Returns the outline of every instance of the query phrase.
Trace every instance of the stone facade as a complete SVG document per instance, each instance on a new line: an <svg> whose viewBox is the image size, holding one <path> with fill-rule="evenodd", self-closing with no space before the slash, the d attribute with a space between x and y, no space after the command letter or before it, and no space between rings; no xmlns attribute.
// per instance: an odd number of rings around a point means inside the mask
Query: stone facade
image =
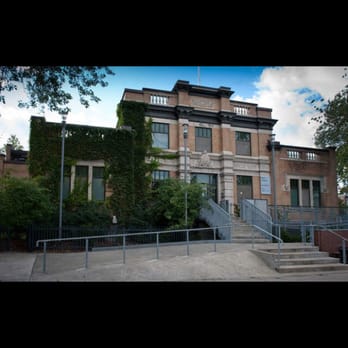
<svg viewBox="0 0 348 348"><path fill-rule="evenodd" d="M231 96L234 92L228 87L215 88L193 85L186 81L178 80L171 91L160 90L145 88L141 90L125 89L122 100L148 103L147 117L152 119L153 124L168 125L168 132L165 136L168 145L163 151L178 154L178 158L174 160L162 160L159 170L168 171L170 177L185 178L185 146L183 133L184 125L188 125L188 134L186 150L186 171L188 179L196 178L200 182L213 186L214 198L217 202L227 201L231 210L243 198L266 199L271 206L274 202L273 191L276 191L276 204L281 205L291 205L291 182L293 199L295 195L294 188L297 180L299 200L297 204L315 206L319 196L320 206L337 206L336 162L334 149L322 149L296 147L277 144L274 154L276 182L274 186L272 168L272 153L270 143L273 128L277 120L272 119L272 110L255 104L230 100ZM296 151L301 154L301 158L291 158ZM307 183L310 187L307 193Z"/></svg>

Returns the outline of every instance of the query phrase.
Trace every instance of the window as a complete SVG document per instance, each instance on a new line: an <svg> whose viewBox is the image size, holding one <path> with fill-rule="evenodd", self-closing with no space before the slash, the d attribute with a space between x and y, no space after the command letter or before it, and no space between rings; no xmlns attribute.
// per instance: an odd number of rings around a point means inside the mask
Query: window
<svg viewBox="0 0 348 348"><path fill-rule="evenodd" d="M194 173L196 174L192 174L192 182L196 182L201 184L203 188L203 193L205 197L209 199L210 198L217 202L217 175L215 174L206 174Z"/></svg>
<svg viewBox="0 0 348 348"><path fill-rule="evenodd" d="M236 135L236 153L237 155L241 155L250 156L251 154L251 144L250 140L251 138L251 134L246 132L238 132L237 130Z"/></svg>
<svg viewBox="0 0 348 348"><path fill-rule="evenodd" d="M76 166L75 178L75 182L74 189L77 190L85 195L86 201L88 198L88 166Z"/></svg>
<svg viewBox="0 0 348 348"><path fill-rule="evenodd" d="M153 188L157 186L159 181L164 180L169 178L169 171L161 170L156 170L152 172L152 186Z"/></svg>
<svg viewBox="0 0 348 348"><path fill-rule="evenodd" d="M152 142L153 147L155 147L164 149L168 149L169 147L169 125L164 123L152 123L152 138L153 144Z"/></svg>
<svg viewBox="0 0 348 348"><path fill-rule="evenodd" d="M320 207L321 203L320 184L319 180L295 179L290 179L291 206L317 207Z"/></svg>
<svg viewBox="0 0 348 348"><path fill-rule="evenodd" d="M152 177L153 181L155 181L164 180L169 178L169 171L161 170L156 170L152 172Z"/></svg>
<svg viewBox="0 0 348 348"><path fill-rule="evenodd" d="M65 199L69 196L71 189L71 168L67 166L64 166L63 191L63 199Z"/></svg>
<svg viewBox="0 0 348 348"><path fill-rule="evenodd" d="M299 153L298 151L288 150L287 153L288 154L288 158L294 159L298 159L300 158Z"/></svg>
<svg viewBox="0 0 348 348"><path fill-rule="evenodd" d="M291 206L299 206L299 193L298 184L298 180L292 179L290 179L290 184L291 202Z"/></svg>
<svg viewBox="0 0 348 348"><path fill-rule="evenodd" d="M305 207L311 206L310 193L310 188L309 180L301 180L302 190L302 206L306 206Z"/></svg>
<svg viewBox="0 0 348 348"><path fill-rule="evenodd" d="M315 180L314 179L312 183L313 187L313 206L316 207L320 207L321 205L320 185L320 181Z"/></svg>
<svg viewBox="0 0 348 348"><path fill-rule="evenodd" d="M105 197L105 193L104 174L104 168L102 167L93 167L92 186L92 200L100 201L104 201Z"/></svg>
<svg viewBox="0 0 348 348"><path fill-rule="evenodd" d="M252 177L250 176L242 176L238 175L237 178L237 186L238 202L239 202L243 199L252 199L253 194L252 191Z"/></svg>
<svg viewBox="0 0 348 348"><path fill-rule="evenodd" d="M212 152L212 132L210 128L204 128L196 127L195 130L195 150L198 152L202 152L206 151L208 152Z"/></svg>
<svg viewBox="0 0 348 348"><path fill-rule="evenodd" d="M66 198L72 190L76 191L80 197L84 196L86 200L104 201L106 192L105 181L105 169L102 165L101 161L90 161L92 162L85 165L77 165L72 167L76 169L71 171L71 168L66 167L64 176L63 197Z"/></svg>

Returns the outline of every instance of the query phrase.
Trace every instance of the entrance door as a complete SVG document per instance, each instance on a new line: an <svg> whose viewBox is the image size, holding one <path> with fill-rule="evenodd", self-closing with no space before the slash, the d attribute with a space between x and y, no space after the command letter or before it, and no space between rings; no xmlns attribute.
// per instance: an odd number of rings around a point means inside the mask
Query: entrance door
<svg viewBox="0 0 348 348"><path fill-rule="evenodd" d="M205 197L210 198L217 202L217 175L215 174L208 174L194 173L196 174L192 174L192 181L195 181L194 180L199 183L202 184Z"/></svg>
<svg viewBox="0 0 348 348"><path fill-rule="evenodd" d="M239 204L240 203L242 199L252 199L253 195L252 190L252 177L250 176L239 176L238 174L237 179L237 192L238 196L237 200Z"/></svg>

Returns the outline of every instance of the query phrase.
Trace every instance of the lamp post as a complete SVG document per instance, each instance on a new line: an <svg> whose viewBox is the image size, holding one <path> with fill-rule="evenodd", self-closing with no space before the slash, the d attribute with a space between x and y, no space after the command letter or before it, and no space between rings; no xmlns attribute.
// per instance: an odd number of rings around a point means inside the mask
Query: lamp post
<svg viewBox="0 0 348 348"><path fill-rule="evenodd" d="M185 191L185 226L187 229L187 223L188 219L187 212L187 146L188 128L188 124L184 123L186 124L183 124L184 147L184 173Z"/></svg>
<svg viewBox="0 0 348 348"><path fill-rule="evenodd" d="M276 188L276 183L275 164L275 151L274 147L275 143L275 134L272 134L271 136L271 140L272 158L272 171L273 195L274 214L274 219L276 225L277 223L277 207Z"/></svg>
<svg viewBox="0 0 348 348"><path fill-rule="evenodd" d="M59 229L58 238L62 238L62 212L63 194L64 174L64 160L65 136L66 116L62 114L62 136L61 157L61 163L60 184L60 191L59 212Z"/></svg>

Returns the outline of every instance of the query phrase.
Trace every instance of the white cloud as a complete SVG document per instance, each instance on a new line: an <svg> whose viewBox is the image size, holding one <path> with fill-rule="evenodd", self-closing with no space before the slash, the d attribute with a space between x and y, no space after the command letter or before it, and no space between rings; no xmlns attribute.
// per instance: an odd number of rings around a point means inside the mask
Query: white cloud
<svg viewBox="0 0 348 348"><path fill-rule="evenodd" d="M28 149L29 137L29 126L30 114L28 114L27 110L16 108L18 107L8 106L4 108L0 105L0 148L5 144L12 134L16 135L24 149Z"/></svg>
<svg viewBox="0 0 348 348"><path fill-rule="evenodd" d="M12 134L16 135L25 150L29 150L30 122L31 115L44 116L47 122L62 122L61 116L57 113L46 110L42 115L38 109L29 108L29 109L17 107L17 99L27 100L26 95L22 86L18 84L18 90L14 93L5 93L6 104L0 104L0 148L4 145ZM91 102L87 109L79 103L79 99L76 92L72 92L74 100L70 103L71 111L67 117L67 123L79 124L103 127L115 127L117 122L116 113L116 102L107 100L99 102L98 104Z"/></svg>
<svg viewBox="0 0 348 348"><path fill-rule="evenodd" d="M314 93L319 93L326 99L332 99L336 93L340 91L348 81L341 77L344 71L342 67L282 67L280 68L268 68L264 69L259 79L255 84L257 91L253 97L246 99L239 95L233 96L232 100L242 100L258 104L259 106L272 108L273 118L279 120L274 128L277 140L284 144L303 146L314 146L313 138L317 123L309 123L313 109L305 100ZM72 111L67 118L67 123L82 124L104 127L116 127L116 105L119 101L123 90L123 86L115 85L113 92L105 96L99 104L92 103L88 109L81 106L76 92L72 93L74 98L71 104ZM25 149L29 149L29 128L31 115L39 115L38 110L28 109L18 109L17 104L18 94L25 100L25 92L21 86L16 93L6 95L7 105L0 104L0 148L12 134L16 135ZM44 116L48 122L62 122L59 114L46 111ZM303 93L298 93L301 88Z"/></svg>
<svg viewBox="0 0 348 348"><path fill-rule="evenodd" d="M266 68L261 75L259 80L255 84L258 90L252 98L244 99L246 101L256 103L260 106L272 108L272 117L278 121L274 128L274 133L276 133L276 139L283 144L302 146L314 146L314 142L313 137L318 124L311 122L309 123L313 109L305 100L315 93L319 93L325 100L332 99L345 85L348 82L342 78L344 72L343 67L283 67L281 68Z"/></svg>

